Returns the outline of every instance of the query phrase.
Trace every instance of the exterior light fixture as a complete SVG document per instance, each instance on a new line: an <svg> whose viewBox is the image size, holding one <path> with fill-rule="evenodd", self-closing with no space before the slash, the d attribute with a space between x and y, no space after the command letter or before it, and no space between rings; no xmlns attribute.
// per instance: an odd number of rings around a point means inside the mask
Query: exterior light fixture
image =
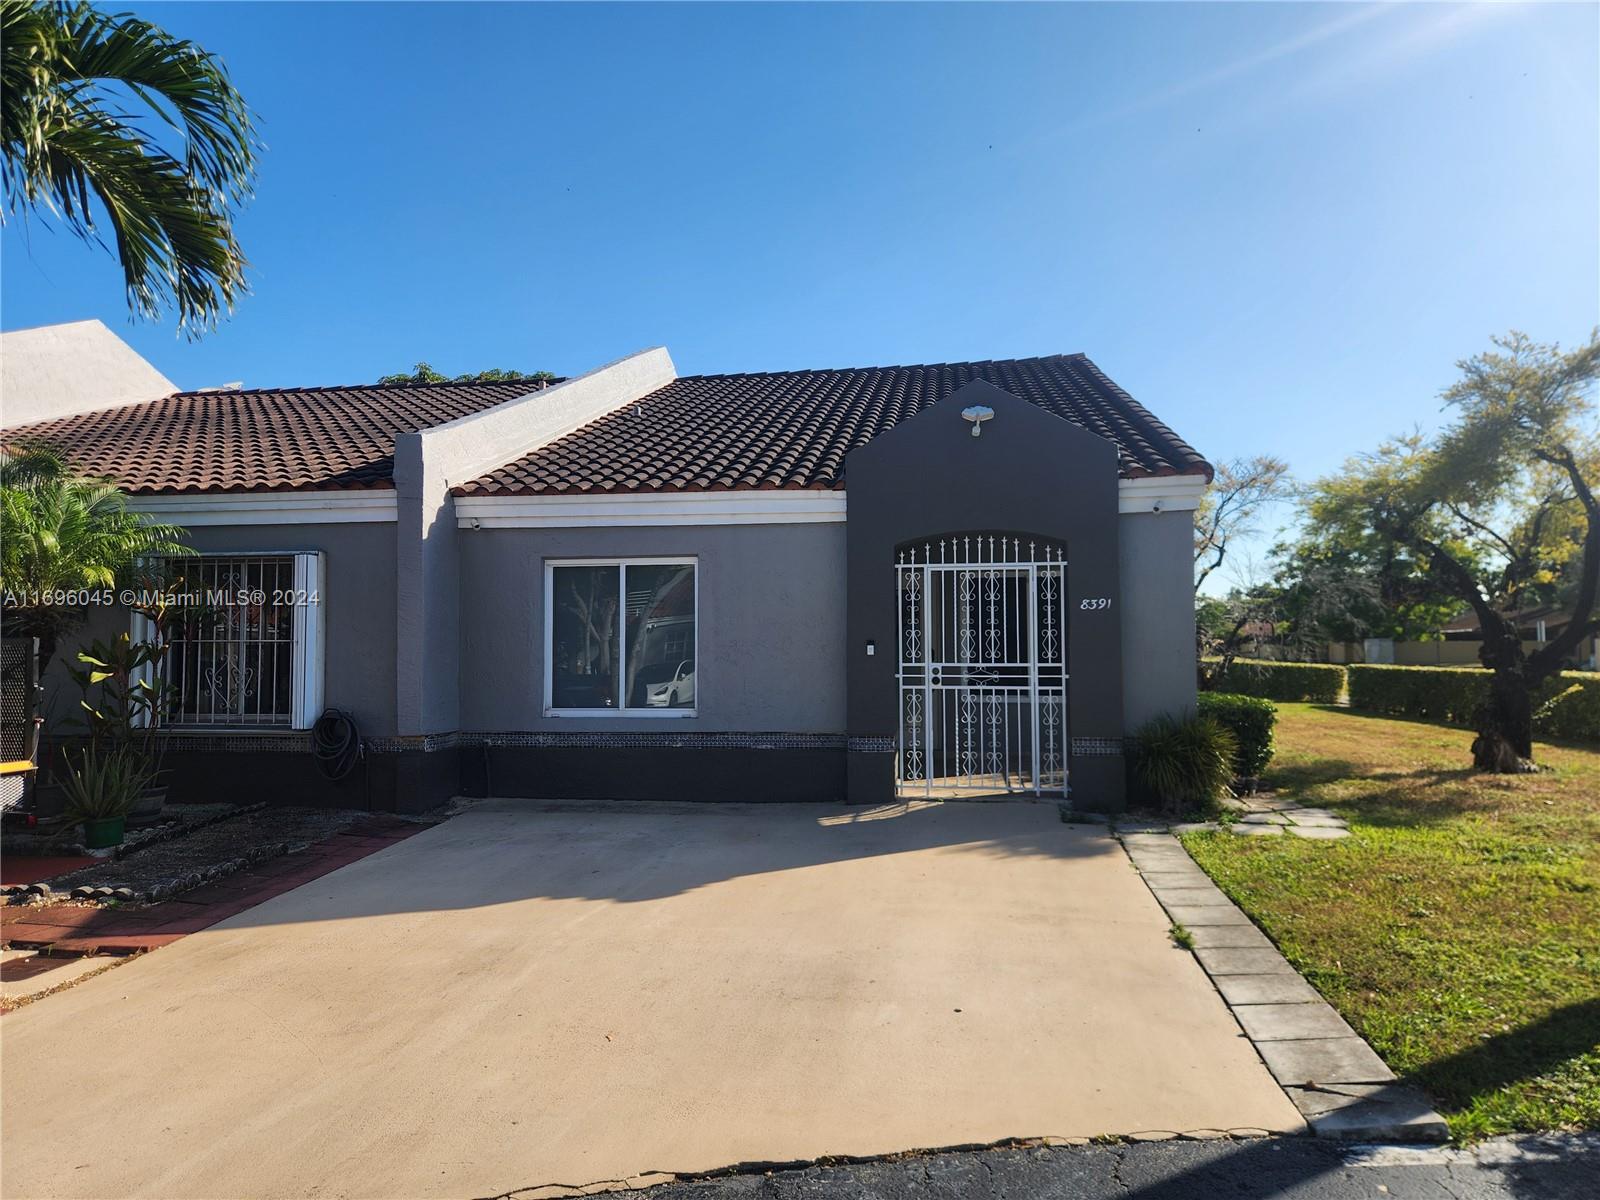
<svg viewBox="0 0 1600 1200"><path fill-rule="evenodd" d="M991 407L978 405L964 409L961 414L964 419L972 423L971 436L975 438L980 437L982 423L993 418L995 414Z"/></svg>

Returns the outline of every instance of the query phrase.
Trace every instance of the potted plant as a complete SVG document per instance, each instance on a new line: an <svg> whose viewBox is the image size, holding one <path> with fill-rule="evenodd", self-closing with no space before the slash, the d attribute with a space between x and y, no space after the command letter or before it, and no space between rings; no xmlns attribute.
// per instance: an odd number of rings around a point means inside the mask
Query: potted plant
<svg viewBox="0 0 1600 1200"><path fill-rule="evenodd" d="M90 850L113 848L123 841L128 811L149 781L149 767L134 747L122 746L105 749L90 742L75 759L70 753L63 754L67 762L63 783L67 798L67 812L69 819L83 823L85 847Z"/></svg>

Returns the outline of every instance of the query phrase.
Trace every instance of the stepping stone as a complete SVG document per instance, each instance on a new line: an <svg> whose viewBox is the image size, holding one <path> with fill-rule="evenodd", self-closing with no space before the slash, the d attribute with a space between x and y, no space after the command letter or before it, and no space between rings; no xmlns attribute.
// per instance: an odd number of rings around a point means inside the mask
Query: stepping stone
<svg viewBox="0 0 1600 1200"><path fill-rule="evenodd" d="M1192 866L1187 870L1141 871L1141 876L1152 891L1158 892L1162 889L1214 887L1210 879L1200 868Z"/></svg>
<svg viewBox="0 0 1600 1200"><path fill-rule="evenodd" d="M1185 854L1180 858L1174 854L1153 854L1146 850L1137 850L1128 855L1142 875L1157 875L1168 870L1183 870L1194 865L1194 860Z"/></svg>
<svg viewBox="0 0 1600 1200"><path fill-rule="evenodd" d="M1170 823L1162 821L1145 821L1123 822L1118 821L1116 825L1116 832L1124 834L1164 834L1169 831Z"/></svg>
<svg viewBox="0 0 1600 1200"><path fill-rule="evenodd" d="M1289 1003L1283 1004L1242 1005L1235 1015L1249 1037L1256 1042L1326 1038L1348 1038L1357 1036L1338 1013L1328 1004Z"/></svg>
<svg viewBox="0 0 1600 1200"><path fill-rule="evenodd" d="M1281 825L1286 823L1288 818L1280 813L1272 812L1253 812L1241 818L1243 823L1257 825Z"/></svg>
<svg viewBox="0 0 1600 1200"><path fill-rule="evenodd" d="M1441 1142L1449 1139L1448 1125L1419 1090L1396 1084L1352 1084L1312 1088L1288 1087L1284 1090L1319 1137L1376 1142Z"/></svg>
<svg viewBox="0 0 1600 1200"><path fill-rule="evenodd" d="M1293 826L1302 827L1327 827L1346 828L1349 824L1342 818L1330 816L1309 816L1299 812L1293 812L1288 815Z"/></svg>
<svg viewBox="0 0 1600 1200"><path fill-rule="evenodd" d="M1172 833L1177 834L1195 832L1216 832L1222 827L1219 822L1188 822L1172 825Z"/></svg>
<svg viewBox="0 0 1600 1200"><path fill-rule="evenodd" d="M1210 926L1200 926L1190 929L1193 947L1199 949L1235 948L1240 949L1274 949L1270 941L1259 929L1252 925L1214 925Z"/></svg>
<svg viewBox="0 0 1600 1200"><path fill-rule="evenodd" d="M1230 827L1235 835L1250 836L1281 836L1284 826L1276 824L1249 824L1241 822Z"/></svg>
<svg viewBox="0 0 1600 1200"><path fill-rule="evenodd" d="M1255 1047L1281 1086L1296 1086L1391 1082L1396 1077L1370 1047L1358 1036L1347 1037L1259 1042Z"/></svg>
<svg viewBox="0 0 1600 1200"><path fill-rule="evenodd" d="M1295 974L1294 970L1276 949L1244 948L1197 948L1195 954L1207 972L1213 976L1285 973Z"/></svg>
<svg viewBox="0 0 1600 1200"><path fill-rule="evenodd" d="M1291 826L1286 829L1287 833L1297 837L1314 840L1335 840L1350 837L1350 831L1346 828L1337 828L1306 826Z"/></svg>
<svg viewBox="0 0 1600 1200"><path fill-rule="evenodd" d="M1161 826L1159 832L1141 831L1122 831L1122 840L1129 849L1170 849L1181 850L1181 846L1165 831L1167 827Z"/></svg>
<svg viewBox="0 0 1600 1200"><path fill-rule="evenodd" d="M1249 919L1234 905L1226 903L1215 905L1177 905L1165 906L1171 921L1191 928L1212 925L1238 925L1253 926Z"/></svg>
<svg viewBox="0 0 1600 1200"><path fill-rule="evenodd" d="M1185 886L1180 888L1152 887L1152 891L1165 907L1225 905L1230 903L1221 891L1213 886Z"/></svg>
<svg viewBox="0 0 1600 1200"><path fill-rule="evenodd" d="M1319 993L1300 975L1280 973L1213 976L1213 983L1228 1004L1236 1009L1245 1005L1298 1003L1313 1004L1325 1003Z"/></svg>

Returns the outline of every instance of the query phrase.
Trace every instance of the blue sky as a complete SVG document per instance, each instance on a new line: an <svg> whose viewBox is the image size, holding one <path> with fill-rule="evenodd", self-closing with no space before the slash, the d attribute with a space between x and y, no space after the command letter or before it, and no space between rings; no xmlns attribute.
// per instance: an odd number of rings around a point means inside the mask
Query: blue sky
<svg viewBox="0 0 1600 1200"><path fill-rule="evenodd" d="M98 315L182 386L359 383L424 359L451 373L492 366L574 373L646 345L667 344L683 373L957 360L1083 350L1210 457L1277 452L1310 477L1393 431L1433 422L1454 362L1512 326L1546 340L1577 341L1600 319L1600 13L1596 6L1125 5L874 7L142 4L127 6L222 55L259 116L266 144L257 198L239 222L255 291L219 331L191 344L166 325L129 324L112 260L36 222L4 228L3 325L9 329Z"/></svg>

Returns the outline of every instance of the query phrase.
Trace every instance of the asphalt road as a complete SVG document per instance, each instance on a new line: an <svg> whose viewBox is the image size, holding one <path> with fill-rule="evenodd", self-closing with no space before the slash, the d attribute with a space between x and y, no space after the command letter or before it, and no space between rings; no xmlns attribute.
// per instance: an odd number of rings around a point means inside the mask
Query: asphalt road
<svg viewBox="0 0 1600 1200"><path fill-rule="evenodd" d="M1600 1136L1566 1139L1500 1140L1470 1150L1352 1147L1306 1137L1100 1145L953 1153L665 1184L642 1193L651 1200L899 1200L1113 1200L1252 1200L1270 1198L1311 1200L1595 1200L1600 1197Z"/></svg>

